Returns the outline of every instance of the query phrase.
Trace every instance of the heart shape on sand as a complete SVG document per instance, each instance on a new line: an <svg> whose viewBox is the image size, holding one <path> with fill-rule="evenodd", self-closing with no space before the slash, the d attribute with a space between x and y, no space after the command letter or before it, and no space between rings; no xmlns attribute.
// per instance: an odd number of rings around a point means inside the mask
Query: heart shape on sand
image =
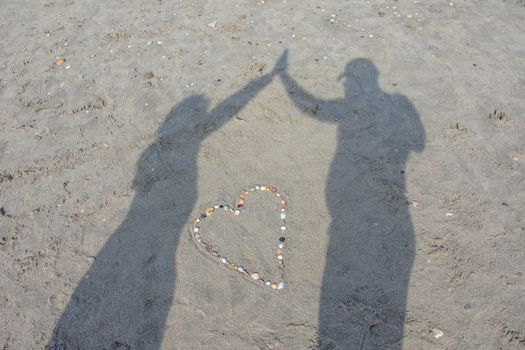
<svg viewBox="0 0 525 350"><path fill-rule="evenodd" d="M286 200L276 187L271 185L256 185L246 189L239 195L236 206L232 206L228 204L221 204L206 208L204 212L200 214L200 217L195 219L191 228L191 237L196 246L202 253L230 269L239 273L248 280L260 286L267 286L274 290L278 290L283 289L284 285L283 277L284 269L284 250L285 240L284 233L287 229L286 223L287 207ZM280 206L279 212L281 221L281 225L279 229L281 233L277 244L276 255L279 271L280 281L272 281L264 278L255 270L248 269L242 265L232 262L225 256L220 253L208 242L204 239L200 226L206 218L210 216L217 210L224 210L230 212L234 215L238 216L245 213L245 205L247 197L252 193L257 191L266 192L274 196L279 198Z"/></svg>

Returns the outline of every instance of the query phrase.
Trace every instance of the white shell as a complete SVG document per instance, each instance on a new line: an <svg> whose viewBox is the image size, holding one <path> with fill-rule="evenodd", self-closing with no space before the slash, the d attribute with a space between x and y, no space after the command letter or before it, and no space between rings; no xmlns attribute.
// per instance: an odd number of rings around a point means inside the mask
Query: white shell
<svg viewBox="0 0 525 350"><path fill-rule="evenodd" d="M271 280L270 282L269 280L265 282L266 287L267 286L270 286L271 284Z"/></svg>
<svg viewBox="0 0 525 350"><path fill-rule="evenodd" d="M243 271L244 273L244 268L241 266L240 265L237 269L237 271L242 273Z"/></svg>
<svg viewBox="0 0 525 350"><path fill-rule="evenodd" d="M266 187L265 186L261 186L260 189L260 190L265 191L266 189Z"/></svg>
<svg viewBox="0 0 525 350"><path fill-rule="evenodd" d="M279 282L277 289L279 290L284 288L284 282Z"/></svg>
<svg viewBox="0 0 525 350"><path fill-rule="evenodd" d="M194 227L193 230L195 232L199 232L200 228L198 227Z"/></svg>
<svg viewBox="0 0 525 350"><path fill-rule="evenodd" d="M282 249L284 248L284 243L279 243L278 246L281 250Z"/></svg>
<svg viewBox="0 0 525 350"><path fill-rule="evenodd" d="M283 256L282 255L278 255L277 257L279 260L283 260Z"/></svg>
<svg viewBox="0 0 525 350"><path fill-rule="evenodd" d="M286 218L286 214L284 212L280 214L281 219L285 219Z"/></svg>
<svg viewBox="0 0 525 350"><path fill-rule="evenodd" d="M251 278L255 280L258 280L260 276L259 275L257 272L255 272L251 274Z"/></svg>
<svg viewBox="0 0 525 350"><path fill-rule="evenodd" d="M281 228L282 231L285 231L286 230L286 226L284 225L282 225Z"/></svg>
<svg viewBox="0 0 525 350"><path fill-rule="evenodd" d="M220 261L225 264L229 263L228 262L227 258L225 257L221 257Z"/></svg>

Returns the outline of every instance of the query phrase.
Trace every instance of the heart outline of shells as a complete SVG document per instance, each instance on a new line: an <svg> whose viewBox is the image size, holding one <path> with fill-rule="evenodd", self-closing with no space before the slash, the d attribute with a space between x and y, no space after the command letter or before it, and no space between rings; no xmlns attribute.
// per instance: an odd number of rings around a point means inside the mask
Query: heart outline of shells
<svg viewBox="0 0 525 350"><path fill-rule="evenodd" d="M194 219L190 232L191 238L200 252L222 265L241 274L247 280L260 286L265 286L269 287L273 290L280 290L284 288L284 259L285 237L281 234L277 247L276 254L280 276L280 281L272 281L261 277L259 273L255 271L251 272L242 265L232 262L213 248L211 244L205 241L202 235L200 226L206 218L210 217L217 210L223 210L228 211L237 216L241 215L245 213L246 198L252 193L259 191L269 193L280 199L280 208L279 213L281 221L280 231L283 235L287 228L286 224L287 208L287 203L282 193L279 193L277 187L270 185L255 185L246 189L239 195L236 206L232 206L228 204L221 204L206 208L198 218Z"/></svg>

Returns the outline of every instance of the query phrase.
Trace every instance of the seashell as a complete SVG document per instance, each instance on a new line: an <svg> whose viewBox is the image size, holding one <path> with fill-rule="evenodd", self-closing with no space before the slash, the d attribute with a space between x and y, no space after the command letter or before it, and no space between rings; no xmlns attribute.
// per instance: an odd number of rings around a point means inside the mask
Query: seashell
<svg viewBox="0 0 525 350"><path fill-rule="evenodd" d="M243 267L241 266L240 265L237 269L238 272L243 273L245 271Z"/></svg>
<svg viewBox="0 0 525 350"><path fill-rule="evenodd" d="M245 204L245 200L242 198L240 198L238 202L239 206L243 206L241 205Z"/></svg>
<svg viewBox="0 0 525 350"><path fill-rule="evenodd" d="M259 184L258 186L257 184L255 187L256 190L259 190L260 188Z"/></svg>
<svg viewBox="0 0 525 350"><path fill-rule="evenodd" d="M432 329L433 336L436 340L437 339L443 336L444 335L443 331L440 330L440 329L434 328L436 329Z"/></svg>
<svg viewBox="0 0 525 350"><path fill-rule="evenodd" d="M286 217L286 212L285 214L284 212L280 214L281 219L285 219Z"/></svg>
<svg viewBox="0 0 525 350"><path fill-rule="evenodd" d="M223 209L226 210L230 210L231 209L229 205L223 205Z"/></svg>
<svg viewBox="0 0 525 350"><path fill-rule="evenodd" d="M255 272L251 274L251 278L255 280L258 280L260 276L259 275L257 272Z"/></svg>
<svg viewBox="0 0 525 350"><path fill-rule="evenodd" d="M283 255L279 255L276 257L280 260L283 260Z"/></svg>
<svg viewBox="0 0 525 350"><path fill-rule="evenodd" d="M271 286L271 284L272 282L268 280L268 281L265 282L266 287L267 286Z"/></svg>
<svg viewBox="0 0 525 350"><path fill-rule="evenodd" d="M211 255L215 257L219 257L220 256L219 252L218 252L214 250L213 249L210 253Z"/></svg>
<svg viewBox="0 0 525 350"><path fill-rule="evenodd" d="M284 225L282 225L281 228L282 231L285 231L286 230L286 226Z"/></svg>
<svg viewBox="0 0 525 350"><path fill-rule="evenodd" d="M261 186L260 189L261 191L265 191L266 189L266 187L265 186Z"/></svg>
<svg viewBox="0 0 525 350"><path fill-rule="evenodd" d="M284 248L284 244L283 243L279 243L278 246L279 248L283 249Z"/></svg>
<svg viewBox="0 0 525 350"><path fill-rule="evenodd" d="M214 207L215 209L219 209L219 205L215 205Z"/></svg>
<svg viewBox="0 0 525 350"><path fill-rule="evenodd" d="M205 212L207 216L211 215L213 213L214 209L213 207L210 207L206 209Z"/></svg>
<svg viewBox="0 0 525 350"><path fill-rule="evenodd" d="M198 227L194 227L193 230L193 232L197 232L195 233L199 232L200 228Z"/></svg>
<svg viewBox="0 0 525 350"><path fill-rule="evenodd" d="M272 187L271 190L272 193L277 193L278 189L276 187Z"/></svg>
<svg viewBox="0 0 525 350"><path fill-rule="evenodd" d="M196 220L195 218L194 224L196 224L200 223L201 220L198 218Z"/></svg>
<svg viewBox="0 0 525 350"><path fill-rule="evenodd" d="M278 291L279 290L284 288L284 282L279 282L278 286L277 287Z"/></svg>
<svg viewBox="0 0 525 350"><path fill-rule="evenodd" d="M227 258L225 257L221 257L220 260L222 263L227 264L228 262Z"/></svg>
<svg viewBox="0 0 525 350"><path fill-rule="evenodd" d="M238 214L239 216L241 212L239 211L241 210L236 209L235 211L234 209L234 215L238 216Z"/></svg>
<svg viewBox="0 0 525 350"><path fill-rule="evenodd" d="M278 286L277 283L275 283L275 282L271 284L271 288L275 290L275 288L276 290Z"/></svg>
<svg viewBox="0 0 525 350"><path fill-rule="evenodd" d="M202 243L202 238L198 238L197 241L200 243Z"/></svg>
<svg viewBox="0 0 525 350"><path fill-rule="evenodd" d="M59 58L61 59L57 59L55 62L56 65L61 65L65 63L65 59L63 58Z"/></svg>
<svg viewBox="0 0 525 350"><path fill-rule="evenodd" d="M282 255L284 252L284 250L280 248L278 249L277 250L277 254Z"/></svg>

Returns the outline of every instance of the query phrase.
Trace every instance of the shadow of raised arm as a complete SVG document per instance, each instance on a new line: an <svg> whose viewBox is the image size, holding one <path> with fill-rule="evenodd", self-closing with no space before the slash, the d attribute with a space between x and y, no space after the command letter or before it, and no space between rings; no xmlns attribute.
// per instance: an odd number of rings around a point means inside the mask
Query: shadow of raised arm
<svg viewBox="0 0 525 350"><path fill-rule="evenodd" d="M324 101L324 100L318 98L311 94L300 86L286 71L280 73L281 79L289 96L296 106L303 112L315 117L316 116L316 112Z"/></svg>

